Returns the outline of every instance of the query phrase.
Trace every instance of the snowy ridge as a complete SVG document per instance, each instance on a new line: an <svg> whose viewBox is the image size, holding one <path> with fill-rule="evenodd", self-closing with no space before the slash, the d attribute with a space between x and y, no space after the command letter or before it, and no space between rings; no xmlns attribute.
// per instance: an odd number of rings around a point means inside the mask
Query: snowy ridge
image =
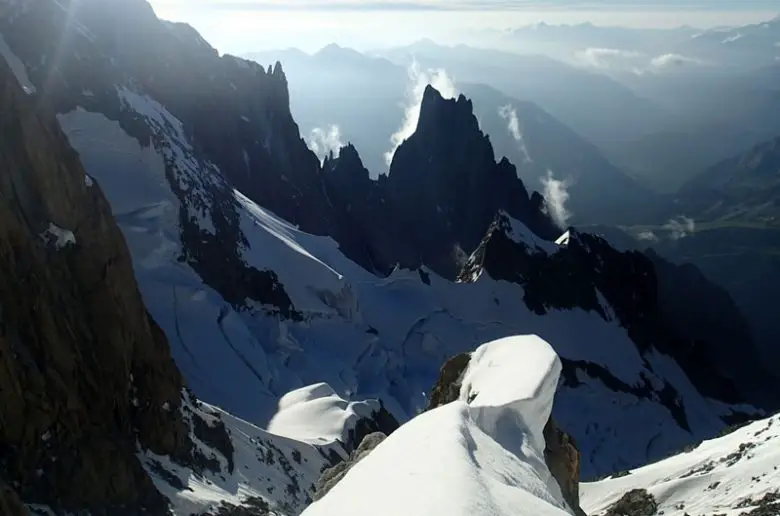
<svg viewBox="0 0 780 516"><path fill-rule="evenodd" d="M662 461L629 471L601 481L581 484L581 503L584 510L591 515L601 515L628 491L635 489L645 489L654 497L658 507L658 514L673 516L718 514L723 516L764 515L780 515L780 416L774 416L742 427L725 436L703 442L697 446Z"/></svg>
<svg viewBox="0 0 780 516"><path fill-rule="evenodd" d="M473 355L464 379L459 400L417 416L390 436L357 465L323 498L304 510L304 516L335 515L343 516L373 514L378 516L425 515L557 516L571 513L544 462L542 430L550 414L561 365L551 346L537 336L520 336L506 338L482 345Z"/></svg>
<svg viewBox="0 0 780 516"><path fill-rule="evenodd" d="M535 252L542 252L551 253L556 251L557 247L561 243L557 241L553 243L544 240L535 235L527 226L504 211L502 209L496 218L499 220L499 227L505 230L507 235L514 241L525 245Z"/></svg>

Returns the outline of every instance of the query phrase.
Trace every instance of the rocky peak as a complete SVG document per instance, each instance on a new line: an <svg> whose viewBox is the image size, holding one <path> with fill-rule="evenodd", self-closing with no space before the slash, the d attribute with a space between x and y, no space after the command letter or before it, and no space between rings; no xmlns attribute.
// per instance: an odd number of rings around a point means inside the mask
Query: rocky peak
<svg viewBox="0 0 780 516"><path fill-rule="evenodd" d="M479 124L473 113L473 106L472 101L461 94L455 99L445 99L439 91L429 84L425 87L420 108L417 131L426 137L435 137L440 132L436 129L449 128L456 128L455 135L460 134L464 135L474 131L479 131ZM453 137L453 132L446 131L443 136Z"/></svg>
<svg viewBox="0 0 780 516"><path fill-rule="evenodd" d="M365 167L356 148L351 142L339 150L338 157L333 157L333 154L326 157L323 163L323 170L336 190L344 190L350 186L362 185L363 188L367 187L371 181L368 170Z"/></svg>
<svg viewBox="0 0 780 516"><path fill-rule="evenodd" d="M398 223L406 237L413 241L417 249L419 263L409 264L417 267L421 262L445 277L454 278L459 270L457 255L470 254L476 247L499 210L504 210L526 223L543 238L550 238L556 233L549 228L555 227L543 213L539 195L531 199L514 166L505 158L497 163L489 138L481 132L470 101L461 95L457 100L445 100L433 87L427 86L424 94L417 131L400 145L393 158L387 181L388 201L398 207Z"/></svg>

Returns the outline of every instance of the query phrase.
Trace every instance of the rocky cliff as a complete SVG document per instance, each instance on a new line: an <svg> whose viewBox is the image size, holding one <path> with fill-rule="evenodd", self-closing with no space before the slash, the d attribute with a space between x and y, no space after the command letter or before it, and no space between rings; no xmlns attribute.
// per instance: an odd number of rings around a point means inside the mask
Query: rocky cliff
<svg viewBox="0 0 780 516"><path fill-rule="evenodd" d="M206 443L229 440L223 426L204 423L197 414L184 415L182 404L183 380L171 357L167 339L145 309L135 281L128 249L99 186L88 176L52 114L26 94L4 60L0 59L0 199L0 292L3 309L0 336L0 481L3 485L2 512L13 514L20 500L61 510L88 510L95 514L166 514L169 502L157 491L136 454L149 451L200 472L216 467L192 444L191 431ZM232 448L222 448L228 462L232 461Z"/></svg>
<svg viewBox="0 0 780 516"><path fill-rule="evenodd" d="M190 453L189 431L178 414L183 381L171 358L165 338L145 311L134 278L128 250L99 188L91 182L52 116L37 112L34 102L25 94L4 60L0 60L1 126L0 165L0 264L2 283L2 332L0 336L0 450L0 469L6 482L26 501L61 507L89 508L99 513L125 506L157 511L166 503L152 485L135 456L138 447L186 460Z"/></svg>

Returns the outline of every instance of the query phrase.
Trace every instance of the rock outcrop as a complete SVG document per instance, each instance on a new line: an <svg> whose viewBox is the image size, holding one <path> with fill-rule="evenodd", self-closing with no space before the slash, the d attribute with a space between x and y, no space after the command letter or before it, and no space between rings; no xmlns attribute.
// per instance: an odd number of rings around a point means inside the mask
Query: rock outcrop
<svg viewBox="0 0 780 516"><path fill-rule="evenodd" d="M314 502L325 496L358 462L364 458L388 437L383 432L375 432L365 436L358 447L352 452L347 460L338 463L332 467L323 471L316 485L315 489Z"/></svg>
<svg viewBox="0 0 780 516"><path fill-rule="evenodd" d="M647 491L643 489L635 489L628 492L617 502L607 510L605 516L653 516L657 514L657 504L655 498Z"/></svg>
<svg viewBox="0 0 780 516"><path fill-rule="evenodd" d="M545 447L545 461L551 473L557 482L566 501L575 513L579 516L586 516L579 504L580 455L573 438L560 429L551 416L544 429ZM471 357L468 352L451 358L442 366L439 378L432 390L426 410L431 410L437 407L459 399L462 381Z"/></svg>
<svg viewBox="0 0 780 516"><path fill-rule="evenodd" d="M167 340L145 310L135 281L128 249L99 187L86 174L51 112L25 93L4 59L0 59L0 190L0 298L2 308L0 342L0 477L7 484L0 499L4 514L13 514L18 500L49 506L58 510L87 510L94 514L164 514L168 501L157 491L135 454L145 449L183 463L196 463L189 429L180 412L183 381L171 357ZM18 499L8 494L10 488L17 493Z"/></svg>
<svg viewBox="0 0 780 516"><path fill-rule="evenodd" d="M544 428L545 448L545 461L551 473L558 483L560 487L565 500L578 516L586 516L580 505L579 493L580 473L580 454L575 441L572 437L557 426L555 420L551 417Z"/></svg>

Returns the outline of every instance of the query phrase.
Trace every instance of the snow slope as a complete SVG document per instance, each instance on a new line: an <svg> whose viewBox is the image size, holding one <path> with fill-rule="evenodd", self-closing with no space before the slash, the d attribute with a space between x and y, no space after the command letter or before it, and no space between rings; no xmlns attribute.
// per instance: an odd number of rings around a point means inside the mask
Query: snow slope
<svg viewBox="0 0 780 516"><path fill-rule="evenodd" d="M602 514L624 494L633 489L645 489L654 496L658 504L658 513L673 516L716 514L726 516L735 516L748 514L764 505L763 515L780 515L780 415L754 422L722 437L706 441L694 448L656 463L632 470L619 477L581 485L581 505L587 513L593 515Z"/></svg>
<svg viewBox="0 0 780 516"><path fill-rule="evenodd" d="M556 516L570 513L557 484L544 463L543 427L550 415L561 364L551 346L538 336L514 336L481 345L474 353L464 378L459 400L417 416L386 439L364 459L355 465L329 493L304 511L305 516L334 515L346 516L372 514L378 516L417 515Z"/></svg>
<svg viewBox="0 0 780 516"><path fill-rule="evenodd" d="M221 421L228 431L234 452L228 460L224 453L206 444L191 431L191 437L197 448L218 464L217 472L206 470L199 473L172 462L168 457L156 455L149 451L139 451L138 456L160 492L170 499L172 513L178 515L203 514L223 505L244 506L254 503L267 506L279 514L289 515L298 514L310 503L315 483L323 467L328 466L327 452L335 447L331 441L319 446L276 435L237 418L216 407L192 399L185 394L182 411L186 420L192 420L192 414L198 414L209 426Z"/></svg>

